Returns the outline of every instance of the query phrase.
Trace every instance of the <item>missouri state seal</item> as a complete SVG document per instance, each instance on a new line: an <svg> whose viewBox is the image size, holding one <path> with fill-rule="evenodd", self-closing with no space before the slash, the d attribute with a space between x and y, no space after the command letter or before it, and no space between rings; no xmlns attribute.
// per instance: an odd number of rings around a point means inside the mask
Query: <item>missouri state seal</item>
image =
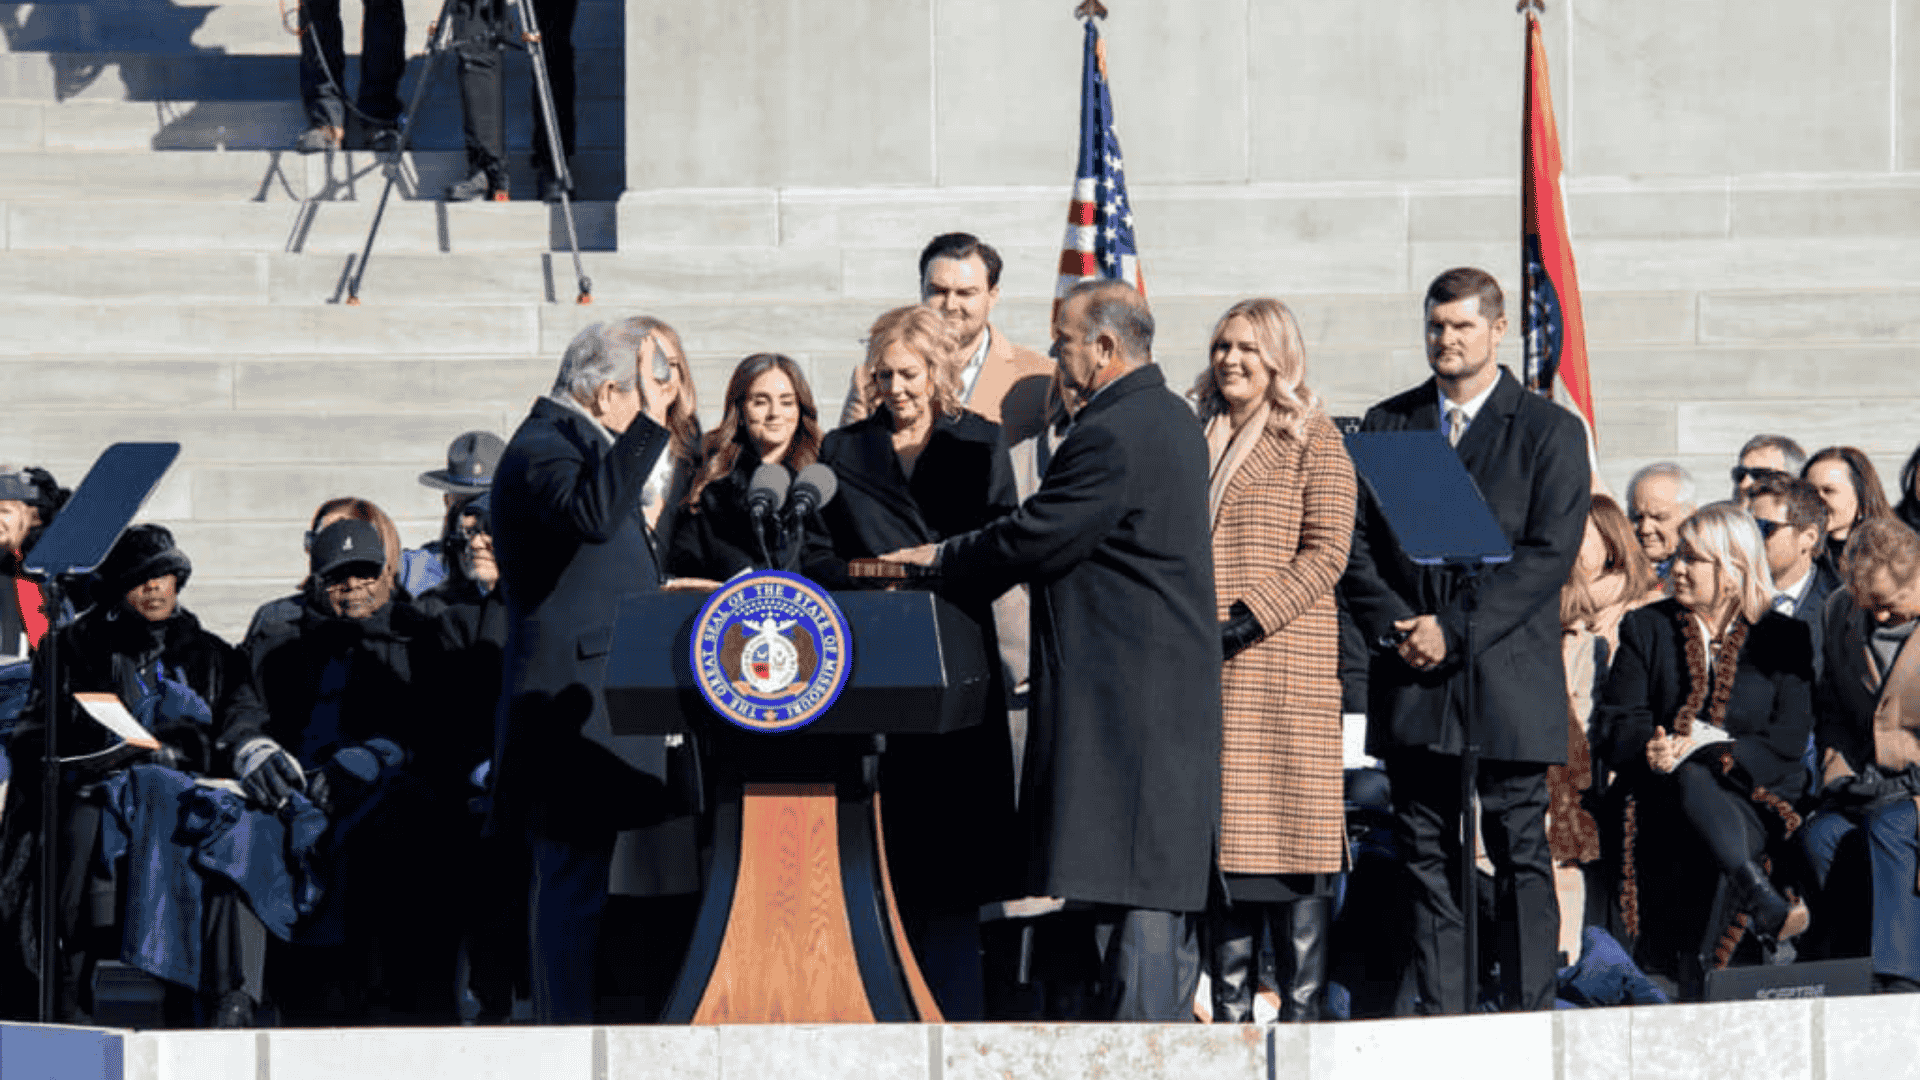
<svg viewBox="0 0 1920 1080"><path fill-rule="evenodd" d="M775 733L795 730L814 721L833 705L850 672L851 643L845 619L827 591L798 574L768 570L742 574L716 590L698 614L691 635L691 662L702 696L721 717L738 726L755 731Z"/></svg>

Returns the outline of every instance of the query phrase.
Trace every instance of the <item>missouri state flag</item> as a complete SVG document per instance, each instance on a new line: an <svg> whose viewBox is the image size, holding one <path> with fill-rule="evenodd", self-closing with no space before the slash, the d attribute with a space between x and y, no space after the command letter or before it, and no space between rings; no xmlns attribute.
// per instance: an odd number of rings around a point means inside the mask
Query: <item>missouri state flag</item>
<svg viewBox="0 0 1920 1080"><path fill-rule="evenodd" d="M1562 161L1538 16L1527 12L1527 44L1523 117L1522 231L1522 321L1525 381L1530 389L1551 396L1556 377L1592 431L1595 417L1581 302L1574 257L1559 183Z"/></svg>
<svg viewBox="0 0 1920 1080"><path fill-rule="evenodd" d="M1076 282L1093 277L1128 281L1144 295L1145 291L1135 244L1132 214L1125 184L1124 163L1114 125L1113 111L1106 73L1104 44L1091 16L1085 21L1085 36L1078 163L1056 286L1056 303Z"/></svg>

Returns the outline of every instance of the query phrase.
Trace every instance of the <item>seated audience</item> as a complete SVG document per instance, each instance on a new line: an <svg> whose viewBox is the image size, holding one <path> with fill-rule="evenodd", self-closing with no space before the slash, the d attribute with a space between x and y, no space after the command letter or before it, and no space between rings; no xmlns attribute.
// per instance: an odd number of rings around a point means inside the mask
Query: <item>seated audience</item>
<svg viewBox="0 0 1920 1080"><path fill-rule="evenodd" d="M460 777L445 797L468 804L463 830L447 839L456 850L457 883L450 891L461 926L468 987L479 1005L477 1023L507 1023L517 994L524 997L527 986L525 934L528 861L523 838L506 832L484 837L487 786L507 633L507 618L491 544L491 494L484 491L453 503L438 545L450 564L450 576L420 597L415 606L435 623L441 655L432 693L445 719L446 738L457 759L448 778Z"/></svg>
<svg viewBox="0 0 1920 1080"><path fill-rule="evenodd" d="M30 681L30 656L49 626L45 599L38 584L21 573L20 563L70 496L45 469L0 464L0 752L5 748L8 733L27 701ZM4 797L10 766L4 753L0 753L0 800Z"/></svg>
<svg viewBox="0 0 1920 1080"><path fill-rule="evenodd" d="M315 538L325 527L341 520L358 520L373 525L378 531L387 554L383 573L389 595L405 596L400 584L401 546L398 530L390 517L381 508L369 501L352 497L339 497L326 500L317 508L302 541L310 557ZM263 604L254 613L241 645L242 650L249 649L254 641L264 635L284 634L288 626L298 620L314 585L311 575L301 581L295 593Z"/></svg>
<svg viewBox="0 0 1920 1080"><path fill-rule="evenodd" d="M746 502L754 472L764 464L780 465L789 471L789 479L818 458L822 437L812 391L796 363L782 354L760 353L743 358L730 377L721 423L704 437L698 463L673 530L667 558L668 571L677 577L723 581L743 570L784 562L771 530L757 533Z"/></svg>
<svg viewBox="0 0 1920 1080"><path fill-rule="evenodd" d="M1656 583L1653 569L1638 543L1625 513L1609 495L1593 494L1582 545L1560 599L1563 651L1568 690L1568 764L1548 766L1548 839L1552 852L1561 911L1560 949L1571 957L1579 958L1587 904L1588 871L1599 871L1600 843L1597 825L1586 804L1589 791L1605 779L1603 768L1597 776L1589 749L1589 725L1594 707L1619 646L1621 619L1648 601Z"/></svg>
<svg viewBox="0 0 1920 1080"><path fill-rule="evenodd" d="M1920 622L1920 536L1895 519L1881 517L1857 523L1846 549L1845 587L1825 606L1825 668L1817 690L1817 739L1822 781L1818 805L1809 818L1802 838L1818 881L1826 890L1844 842L1862 840L1870 876L1871 957L1879 990L1920 991L1920 894L1916 894L1916 873L1920 868L1916 798L1920 798L1920 648L1911 643ZM1861 913L1841 904L1834 917L1854 923ZM1823 911L1832 911L1839 897L1828 896Z"/></svg>
<svg viewBox="0 0 1920 1080"><path fill-rule="evenodd" d="M263 903L204 862L196 864L183 797L198 794L192 777L215 774L222 762L214 747L225 722L223 702L247 674L234 648L204 629L178 601L193 566L162 525L135 525L120 538L96 573L96 603L59 633L58 752L67 763L60 797L58 1019L80 1023L92 1012L91 973L101 961L123 961L168 982L167 1015L172 1024L248 1027L262 998L266 929L249 903ZM0 944L1 1015L31 1016L40 961L37 922L42 794L40 759L45 742L43 686L38 685L9 747L17 766L0 840L0 918L11 930ZM161 745L155 750L136 749L78 709L71 695L82 692L112 694Z"/></svg>
<svg viewBox="0 0 1920 1080"><path fill-rule="evenodd" d="M1013 475L998 425L960 406L957 349L940 314L922 305L889 310L872 325L861 383L869 396L867 416L827 435L819 458L836 472L839 494L819 513L838 559L868 558L970 532L1008 513L1016 506ZM1004 690L995 677L982 724L949 735L890 737L881 764L887 855L906 932L948 1019L984 1018L978 911L981 905L1009 894L1013 784ZM987 639L989 656L996 652L991 594L975 589L941 589L944 594L972 618Z"/></svg>
<svg viewBox="0 0 1920 1080"><path fill-rule="evenodd" d="M1695 511L1695 486L1691 475L1680 465L1670 462L1660 462L1643 467L1634 474L1628 484L1626 508L1643 551L1652 564L1661 583L1670 587L1670 569L1675 552L1677 527Z"/></svg>
<svg viewBox="0 0 1920 1080"><path fill-rule="evenodd" d="M300 1024L366 1021L445 1023L455 1020L454 975L458 922L448 917L452 853L443 839L460 830L463 808L446 797L461 781L460 740L448 732L426 676L435 670L437 637L434 624L395 592L389 544L375 525L350 516L323 526L311 543L309 580L295 618L273 623L243 646L251 677L236 690L222 743L244 788L257 803L273 809L301 790L327 813L332 823L321 844L326 892L321 909L302 923L292 945L274 951L269 986L285 1022ZM354 501L381 518L377 506Z"/></svg>
<svg viewBox="0 0 1920 1080"><path fill-rule="evenodd" d="M1826 505L1811 484L1786 473L1765 476L1749 486L1748 507L1765 541L1766 557L1775 587L1773 609L1798 619L1809 627L1813 649L1813 673L1817 680L1822 670L1822 610L1828 596L1839 587L1839 579L1826 560L1818 557L1825 551Z"/></svg>
<svg viewBox="0 0 1920 1080"><path fill-rule="evenodd" d="M446 468L421 473L419 483L443 492L443 510L450 510L456 503L488 490L505 442L491 432L476 429L457 436L448 446ZM399 583L408 596L418 597L447 578L449 568L440 537L421 548L401 550Z"/></svg>
<svg viewBox="0 0 1920 1080"><path fill-rule="evenodd" d="M1733 900L1766 942L1781 942L1802 933L1810 920L1805 905L1782 895L1764 868L1767 850L1800 825L1792 806L1807 786L1801 758L1812 725L1810 636L1803 624L1770 610L1773 588L1759 532L1745 512L1726 502L1705 507L1680 525L1673 571L1674 597L1629 613L1621 623L1620 648L1593 720L1594 740L1629 797L1621 871L1623 919L1644 961L1658 967L1681 957L1679 973L1690 983L1703 966L1726 962L1725 955L1686 955L1713 916L1701 914L1702 870L1711 870L1727 882Z"/></svg>
<svg viewBox="0 0 1920 1080"><path fill-rule="evenodd" d="M1750 487L1757 481L1778 474L1799 476L1806 463L1806 452L1791 438L1775 434L1758 434L1749 439L1741 448L1737 463L1731 470L1733 489L1732 499L1745 507Z"/></svg>
<svg viewBox="0 0 1920 1080"><path fill-rule="evenodd" d="M1800 476L1814 486L1827 508L1827 544L1822 556L1836 575L1843 569L1842 554L1853 529L1868 519L1893 514L1875 467L1864 452L1851 446L1836 446L1823 449L1809 459Z"/></svg>
<svg viewBox="0 0 1920 1080"><path fill-rule="evenodd" d="M1210 363L1189 393L1205 425L1211 469L1208 485L1217 602L1223 640L1220 871L1208 905L1208 973L1215 1021L1251 1022L1263 936L1273 935L1282 1021L1317 1021L1325 998L1334 877L1346 867L1338 617L1334 589L1346 567L1357 491L1352 462L1316 394L1305 383L1306 349L1292 311L1274 299L1237 302L1218 321L1209 344Z"/></svg>

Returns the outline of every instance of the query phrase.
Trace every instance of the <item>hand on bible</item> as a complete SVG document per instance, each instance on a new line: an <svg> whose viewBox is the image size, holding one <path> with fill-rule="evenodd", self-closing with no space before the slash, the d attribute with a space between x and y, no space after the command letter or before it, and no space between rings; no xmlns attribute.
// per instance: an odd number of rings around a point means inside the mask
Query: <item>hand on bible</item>
<svg viewBox="0 0 1920 1080"><path fill-rule="evenodd" d="M939 546L935 544L925 544L910 548L901 549L878 556L879 561L924 567L933 567Z"/></svg>

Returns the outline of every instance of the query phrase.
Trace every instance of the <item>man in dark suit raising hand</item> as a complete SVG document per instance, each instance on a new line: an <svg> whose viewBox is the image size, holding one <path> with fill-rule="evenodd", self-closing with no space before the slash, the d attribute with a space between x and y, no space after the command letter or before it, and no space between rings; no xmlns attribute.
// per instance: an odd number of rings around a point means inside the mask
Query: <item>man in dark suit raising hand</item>
<svg viewBox="0 0 1920 1080"><path fill-rule="evenodd" d="M1401 551L1372 497L1363 497L1348 569L1341 587L1349 610L1375 651L1370 664L1368 751L1387 763L1415 909L1415 969L1424 1013L1461 1013L1478 1006L1464 999L1464 923L1454 896L1461 812L1458 756L1465 747L1465 666L1472 663L1476 692L1472 732L1482 758L1478 787L1486 849L1497 871L1501 966L1509 1009L1548 1009L1555 987L1558 915L1546 832L1546 766L1567 761L1567 703L1557 602L1582 540L1592 483L1583 430L1573 414L1527 391L1495 359L1507 324L1500 287L1485 271L1463 267L1445 272L1430 285L1426 299L1426 346L1433 379L1372 408L1363 422L1363 431L1441 430L1447 437L1489 504L1514 553L1511 561L1481 574L1470 613L1452 570L1413 565ZM1465 655L1471 617L1474 655Z"/></svg>

